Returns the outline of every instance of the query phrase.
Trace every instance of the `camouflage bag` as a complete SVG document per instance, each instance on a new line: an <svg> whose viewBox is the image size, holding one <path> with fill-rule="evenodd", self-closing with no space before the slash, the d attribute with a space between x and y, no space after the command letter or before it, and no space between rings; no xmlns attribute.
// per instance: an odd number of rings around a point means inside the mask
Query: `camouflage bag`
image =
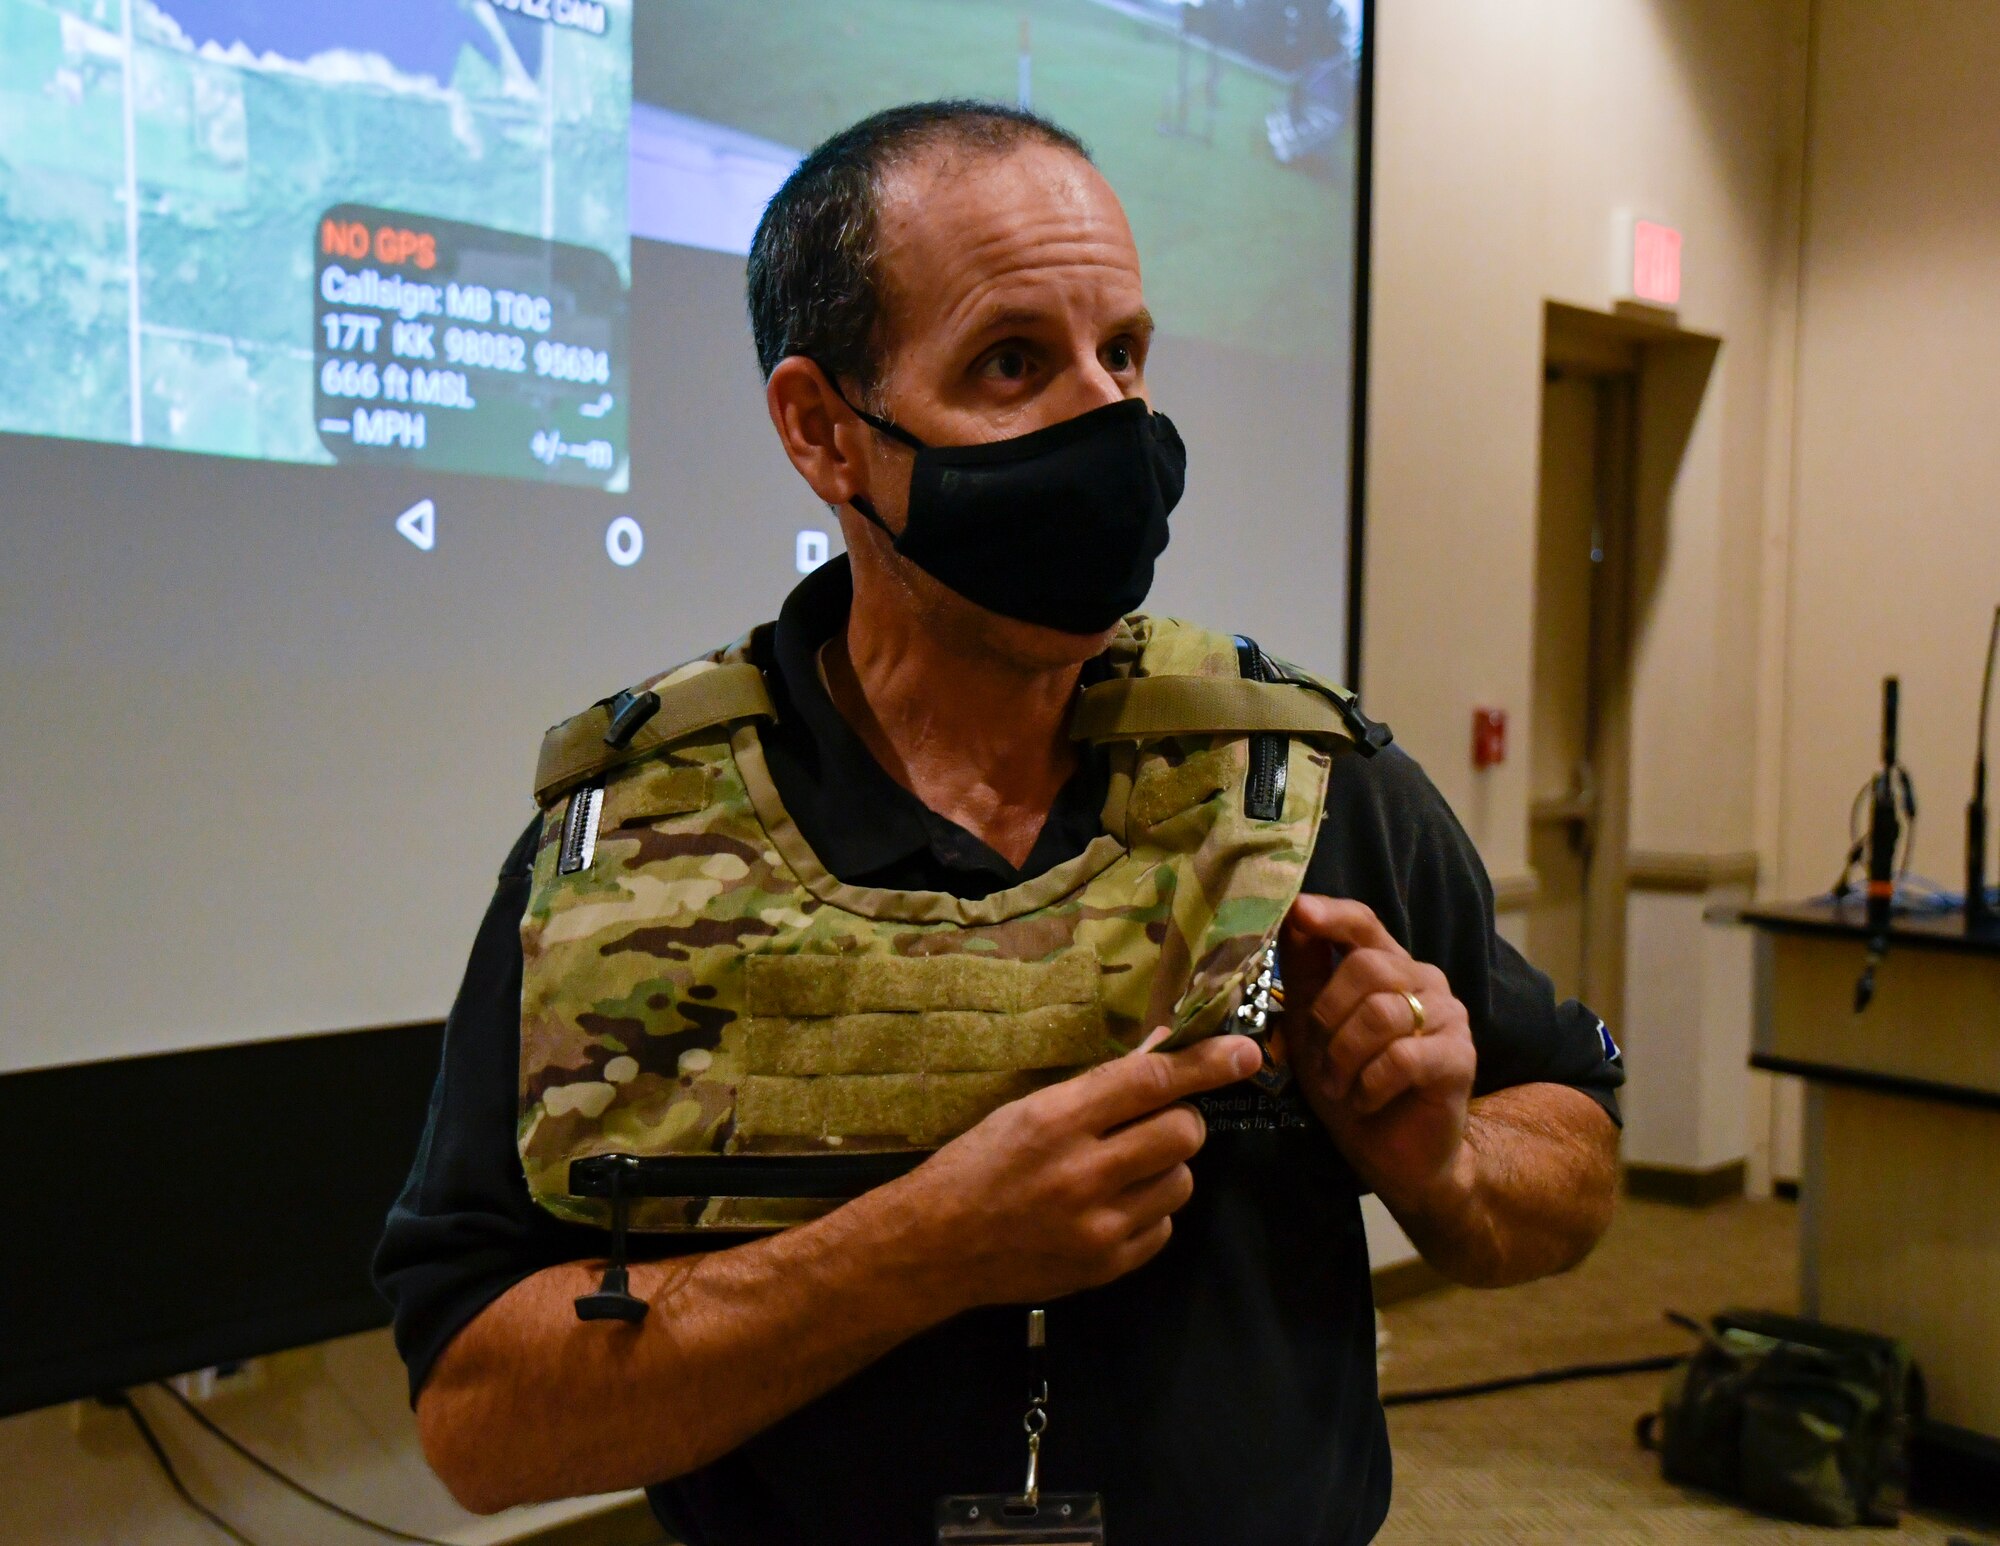
<svg viewBox="0 0 2000 1546"><path fill-rule="evenodd" d="M1667 1317L1702 1338L1697 1351L1670 1376L1658 1415L1640 1419L1639 1442L1660 1452L1664 1478L1740 1499L1771 1514L1821 1525L1896 1524L1905 1498L1908 1442L1922 1405L1922 1382L1901 1342L1874 1334L1776 1313L1733 1311L1716 1316L1711 1327L1676 1313Z"/></svg>
<svg viewBox="0 0 2000 1546"><path fill-rule="evenodd" d="M1335 752L1388 739L1344 694L1273 663L1250 643L1142 616L1122 624L1111 648L1112 677L1080 694L1071 734L1105 746L1111 772L1101 831L1083 853L1025 883L980 900L848 886L827 873L785 810L767 769L756 724L773 713L748 639L608 701L549 732L536 782L544 824L524 919L518 1146L531 1195L564 1220L651 1231L779 1228L809 1219L900 1173L1004 1103L1125 1051L1159 1024L1181 1045L1219 1030L1243 1005L1305 873Z"/></svg>

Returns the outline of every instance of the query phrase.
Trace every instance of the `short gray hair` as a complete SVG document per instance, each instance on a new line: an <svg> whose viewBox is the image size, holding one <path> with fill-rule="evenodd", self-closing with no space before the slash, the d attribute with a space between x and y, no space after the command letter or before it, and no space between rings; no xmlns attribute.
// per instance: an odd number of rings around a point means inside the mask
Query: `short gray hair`
<svg viewBox="0 0 2000 1546"><path fill-rule="evenodd" d="M878 249L879 194L886 173L921 150L941 144L1000 154L1027 142L1050 145L1092 159L1080 138L1032 111L1001 103L949 99L903 105L880 111L834 134L808 154L769 202L755 232L748 258L747 293L750 321L761 370L767 378L780 360L797 354L811 358L835 380L850 379L870 393L879 385L883 366L883 288Z"/></svg>

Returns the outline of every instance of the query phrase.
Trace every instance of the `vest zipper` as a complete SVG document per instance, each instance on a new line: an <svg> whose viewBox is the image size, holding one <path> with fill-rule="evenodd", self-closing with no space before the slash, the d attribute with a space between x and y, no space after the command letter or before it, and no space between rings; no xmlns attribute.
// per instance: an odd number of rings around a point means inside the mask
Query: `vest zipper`
<svg viewBox="0 0 2000 1546"><path fill-rule="evenodd" d="M1288 762L1288 738L1276 733L1259 733L1249 736L1249 770L1244 792L1244 815L1254 820L1274 821L1282 819ZM1259 646L1247 637L1239 635L1235 639L1241 678L1259 682L1277 682L1283 678Z"/></svg>

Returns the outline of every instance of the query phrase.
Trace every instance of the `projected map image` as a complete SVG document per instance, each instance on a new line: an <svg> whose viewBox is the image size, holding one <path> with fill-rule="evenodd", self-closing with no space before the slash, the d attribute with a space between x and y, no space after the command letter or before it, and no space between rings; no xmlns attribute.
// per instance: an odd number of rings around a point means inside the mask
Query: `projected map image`
<svg viewBox="0 0 2000 1546"><path fill-rule="evenodd" d="M0 377L0 430L297 462L363 460L622 488L627 478L624 420L632 0L0 0L0 331L9 345Z"/></svg>
<svg viewBox="0 0 2000 1546"><path fill-rule="evenodd" d="M743 253L759 211L805 148L864 114L904 100L953 95L1028 104L1081 135L1121 196L1143 257L1149 304L1167 332L1270 353L1345 358L1351 322L1355 169L1355 95L1361 0L851 0L806 5L790 0L655 0L637 15L632 182L634 234Z"/></svg>

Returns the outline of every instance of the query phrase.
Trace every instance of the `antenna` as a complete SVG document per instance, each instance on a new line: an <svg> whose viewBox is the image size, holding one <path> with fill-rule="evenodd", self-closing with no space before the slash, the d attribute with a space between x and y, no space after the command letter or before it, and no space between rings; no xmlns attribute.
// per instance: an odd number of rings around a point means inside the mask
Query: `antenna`
<svg viewBox="0 0 2000 1546"><path fill-rule="evenodd" d="M1856 1015L1865 1010L1874 996L1877 969L1889 947L1895 895L1895 855L1901 832L1896 795L1899 766L1897 753L1899 693L1899 679L1892 676L1883 680L1882 769L1871 781L1872 809L1867 843L1868 873L1866 892L1867 947L1864 968L1856 986L1853 1005Z"/></svg>
<svg viewBox="0 0 2000 1546"><path fill-rule="evenodd" d="M1983 927L1992 915L1986 899L1985 873L1986 825L1986 751L1996 652L2000 647L2000 606L1996 606L1991 630L1982 689L1974 770L1973 796L1967 808L1965 920L1968 933Z"/></svg>

